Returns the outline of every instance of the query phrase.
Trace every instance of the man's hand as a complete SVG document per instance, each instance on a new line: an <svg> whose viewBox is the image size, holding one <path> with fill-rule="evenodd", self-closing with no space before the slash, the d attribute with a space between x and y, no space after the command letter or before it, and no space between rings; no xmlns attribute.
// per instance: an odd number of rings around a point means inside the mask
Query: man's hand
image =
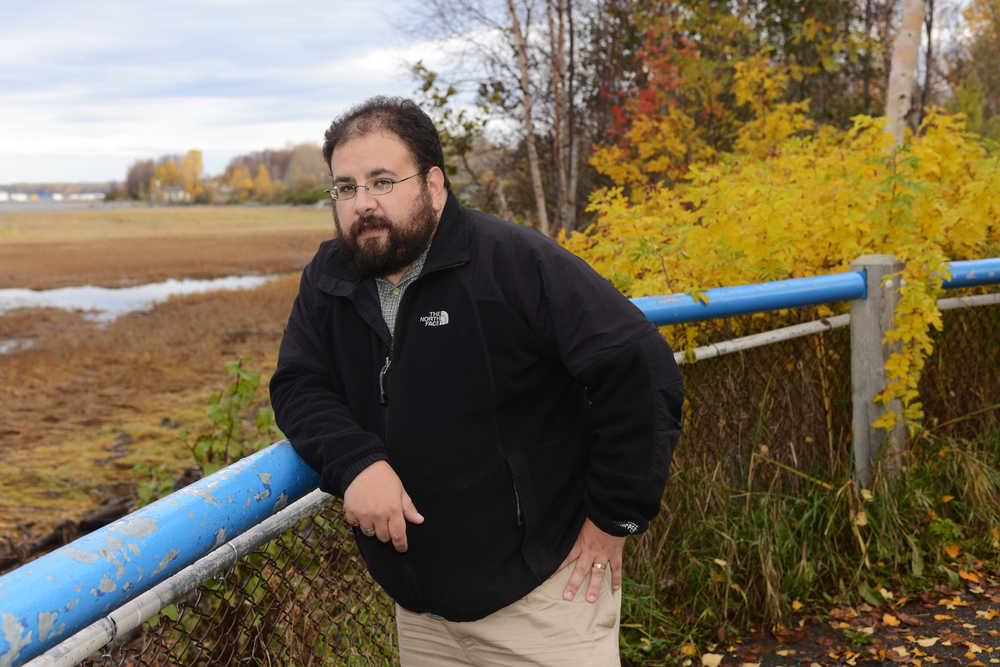
<svg viewBox="0 0 1000 667"><path fill-rule="evenodd" d="M353 526L360 526L365 535L377 537L383 543L391 540L396 550L403 553L407 550L406 521L417 524L423 523L424 517L418 512L396 473L386 461L382 460L374 463L358 474L345 490L343 506L346 521Z"/></svg>
<svg viewBox="0 0 1000 667"><path fill-rule="evenodd" d="M613 536L602 531L587 517L573 547L558 569L562 569L576 559L576 565L564 591L563 598L571 601L587 574L592 573L586 600L592 603L597 601L600 588L606 570L610 567L612 579L612 587L615 592L620 588L622 579L622 556L625 538Z"/></svg>

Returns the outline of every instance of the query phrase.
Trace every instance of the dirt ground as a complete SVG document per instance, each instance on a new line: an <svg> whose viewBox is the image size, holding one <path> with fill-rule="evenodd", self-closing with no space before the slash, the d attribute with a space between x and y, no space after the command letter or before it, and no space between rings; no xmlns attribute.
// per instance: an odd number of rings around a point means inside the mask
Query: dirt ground
<svg viewBox="0 0 1000 667"><path fill-rule="evenodd" d="M38 213L35 222L21 215L14 222L0 214L0 288L47 288L86 284L110 287L186 277L210 278L238 274L276 275L281 277L253 290L218 292L174 298L150 311L128 314L102 327L87 320L82 313L51 309L22 309L0 313L0 340L29 339L32 345L0 356L0 546L21 543L45 534L61 521L76 520L102 505L130 495L138 479L132 469L138 464L160 465L178 473L193 463L188 447L208 422L203 412L210 396L228 385L224 362L249 354L265 385L273 370L280 336L297 288L297 274L321 241L330 236L332 227L328 210L254 209L244 218L227 209L146 209L117 222L120 229L109 229L99 213ZM171 216L183 221L170 227Z"/></svg>

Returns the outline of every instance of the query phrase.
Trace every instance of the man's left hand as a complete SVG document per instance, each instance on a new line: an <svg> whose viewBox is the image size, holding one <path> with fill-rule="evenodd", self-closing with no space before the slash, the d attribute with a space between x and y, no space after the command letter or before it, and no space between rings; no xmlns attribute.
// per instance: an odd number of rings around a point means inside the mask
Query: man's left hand
<svg viewBox="0 0 1000 667"><path fill-rule="evenodd" d="M563 594L563 599L572 600L588 573L592 573L586 599L591 603L596 602L606 570L610 569L613 591L620 589L622 578L622 554L626 537L617 537L604 532L587 517L573 547L557 570L561 570L575 560L576 564Z"/></svg>

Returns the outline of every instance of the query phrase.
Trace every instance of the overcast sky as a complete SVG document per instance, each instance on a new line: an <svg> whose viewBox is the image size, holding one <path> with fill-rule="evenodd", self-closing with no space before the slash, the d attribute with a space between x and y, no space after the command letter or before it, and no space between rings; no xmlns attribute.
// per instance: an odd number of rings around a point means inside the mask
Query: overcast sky
<svg viewBox="0 0 1000 667"><path fill-rule="evenodd" d="M238 0L179 1L45 0L38 2L0 1L0 183L122 180L131 161L202 149L206 175L219 174L233 155L307 141L319 142L332 117L365 98L378 93L412 95L415 85L405 66L422 57L429 66L440 67L438 50L401 33L386 19L405 10L405 3L386 0L317 2Z"/></svg>

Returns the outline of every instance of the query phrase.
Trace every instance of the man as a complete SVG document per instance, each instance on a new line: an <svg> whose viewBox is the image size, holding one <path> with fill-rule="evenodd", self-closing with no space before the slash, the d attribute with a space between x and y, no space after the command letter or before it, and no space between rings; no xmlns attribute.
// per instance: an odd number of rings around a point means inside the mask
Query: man
<svg viewBox="0 0 1000 667"><path fill-rule="evenodd" d="M401 661L405 665L618 665L621 566L624 537L642 532L657 512L681 420L681 378L668 345L640 311L582 261L533 230L462 207L450 191L437 132L429 118L409 100L374 98L334 121L325 134L324 155L332 173L336 239L323 243L305 271L284 335L270 391L277 422L304 460L320 474L320 489L343 498L343 510L371 574L396 601Z"/></svg>

